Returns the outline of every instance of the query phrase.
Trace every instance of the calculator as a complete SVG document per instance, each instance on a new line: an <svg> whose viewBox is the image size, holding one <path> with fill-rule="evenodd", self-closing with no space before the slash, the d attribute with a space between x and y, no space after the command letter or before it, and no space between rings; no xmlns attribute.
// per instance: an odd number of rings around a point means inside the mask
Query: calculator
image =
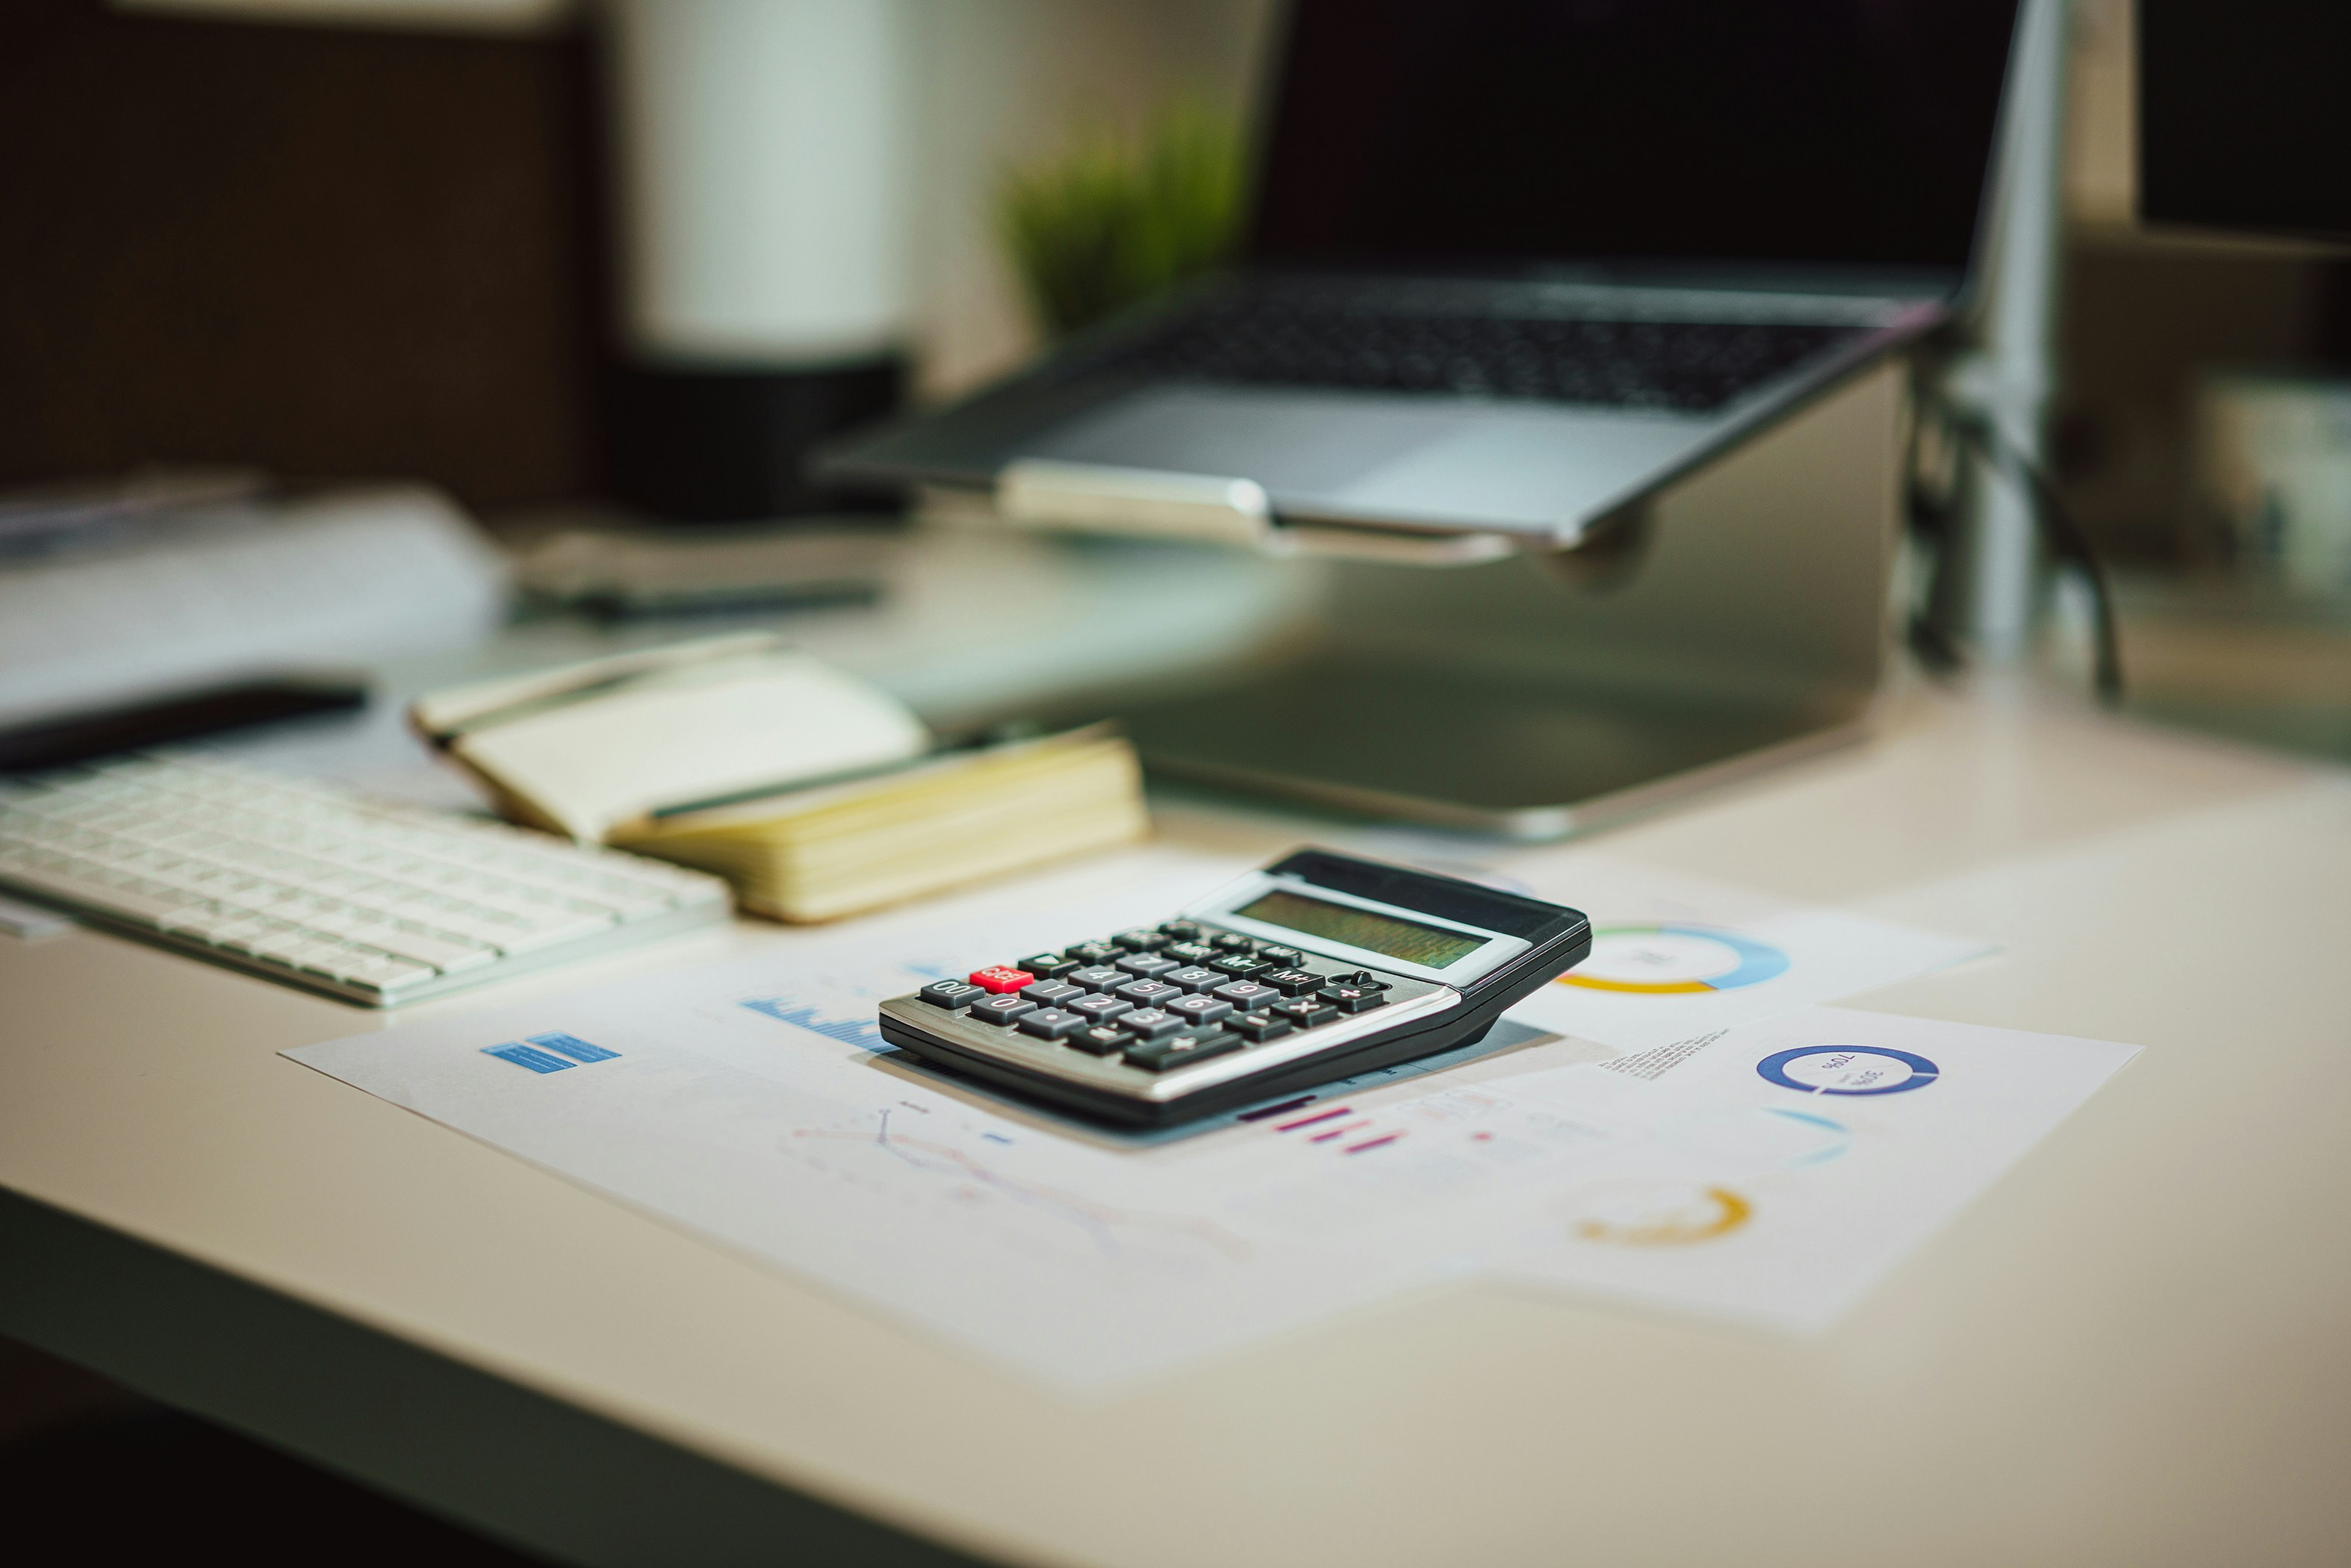
<svg viewBox="0 0 2351 1568"><path fill-rule="evenodd" d="M1504 1010L1588 955L1592 928L1579 911L1447 876L1309 848L1290 854L1158 924L1081 938L1065 947L996 961L881 1004L879 1027L885 1040L930 1061L1067 1110L1124 1124L1168 1125L1479 1040Z"/></svg>

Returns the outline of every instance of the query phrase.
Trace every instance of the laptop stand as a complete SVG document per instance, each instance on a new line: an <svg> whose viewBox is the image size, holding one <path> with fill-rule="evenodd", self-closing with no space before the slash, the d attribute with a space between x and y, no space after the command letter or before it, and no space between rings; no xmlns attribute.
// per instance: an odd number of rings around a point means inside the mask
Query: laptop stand
<svg viewBox="0 0 2351 1568"><path fill-rule="evenodd" d="M1270 520L1258 487L1244 481L1083 470L1011 476L998 507L1015 524L1196 537L1327 560L1321 611L1242 664L1114 706L1154 773L1374 815L1537 840L1574 834L1722 779L1858 737L1885 669L1899 486L1905 368L1896 361L1867 370L1730 454L1674 482L1570 552L1521 552L1498 535L1356 536L1357 529L1288 528Z"/></svg>

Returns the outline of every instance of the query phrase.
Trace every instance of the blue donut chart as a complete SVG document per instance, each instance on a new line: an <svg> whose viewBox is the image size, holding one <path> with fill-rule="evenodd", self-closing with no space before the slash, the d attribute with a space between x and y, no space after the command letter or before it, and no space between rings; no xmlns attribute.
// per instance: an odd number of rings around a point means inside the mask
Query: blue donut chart
<svg viewBox="0 0 2351 1568"><path fill-rule="evenodd" d="M1767 1081L1802 1093L1854 1096L1896 1093L1922 1088L1937 1080L1940 1070L1932 1061L1916 1054L1883 1047L1829 1045L1795 1048L1772 1054L1758 1063L1756 1071ZM1835 1088L1805 1083L1788 1075L1788 1067L1802 1059L1841 1053L1884 1059L1907 1067L1910 1075L1899 1082L1861 1088Z"/></svg>

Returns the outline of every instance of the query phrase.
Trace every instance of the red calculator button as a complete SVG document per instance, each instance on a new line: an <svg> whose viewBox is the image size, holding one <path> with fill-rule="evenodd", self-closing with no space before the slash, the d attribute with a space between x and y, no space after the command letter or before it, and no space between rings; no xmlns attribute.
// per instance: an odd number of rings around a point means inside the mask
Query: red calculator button
<svg viewBox="0 0 2351 1568"><path fill-rule="evenodd" d="M1033 982L1036 977L1030 972L1008 966L992 966L973 972L969 977L970 982L992 993L999 994L1016 992Z"/></svg>

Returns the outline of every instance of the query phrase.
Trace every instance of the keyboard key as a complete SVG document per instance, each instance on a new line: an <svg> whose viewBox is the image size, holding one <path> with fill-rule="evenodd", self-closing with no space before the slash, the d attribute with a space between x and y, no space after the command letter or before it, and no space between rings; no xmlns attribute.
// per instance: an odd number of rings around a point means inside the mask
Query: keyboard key
<svg viewBox="0 0 2351 1568"><path fill-rule="evenodd" d="M1253 1043L1259 1043L1292 1032L1294 1027L1290 1020L1268 1011L1264 1013L1235 1017L1225 1020L1225 1027Z"/></svg>
<svg viewBox="0 0 2351 1568"><path fill-rule="evenodd" d="M1032 974L1041 980L1060 979L1079 966L1079 961L1063 956L1047 952L1020 959L1016 967Z"/></svg>
<svg viewBox="0 0 2351 1568"><path fill-rule="evenodd" d="M1061 981L1040 980L1021 988L1019 994L1042 1008L1055 1008L1087 993L1086 988Z"/></svg>
<svg viewBox="0 0 2351 1568"><path fill-rule="evenodd" d="M1123 998L1104 995L1089 995L1067 1003L1066 1010L1078 1014L1094 1024L1103 1024L1134 1009L1135 1004Z"/></svg>
<svg viewBox="0 0 2351 1568"><path fill-rule="evenodd" d="M1252 956L1228 954L1213 961L1208 967L1222 973L1230 978L1250 978L1274 967Z"/></svg>
<svg viewBox="0 0 2351 1568"><path fill-rule="evenodd" d="M1340 1016L1338 1009L1330 1003L1316 997L1305 997L1276 1003L1268 1010L1273 1015L1288 1019L1299 1029L1311 1028L1332 1020Z"/></svg>
<svg viewBox="0 0 2351 1568"><path fill-rule="evenodd" d="M1195 921L1178 919L1161 922L1157 929L1175 942L1195 942L1201 936L1201 928Z"/></svg>
<svg viewBox="0 0 2351 1568"><path fill-rule="evenodd" d="M1166 946L1171 938L1156 930L1139 928L1115 934L1110 940L1113 946L1130 952L1151 952Z"/></svg>
<svg viewBox="0 0 2351 1568"><path fill-rule="evenodd" d="M1216 988L1209 995L1230 1003L1237 1011L1246 1013L1268 1007L1273 1002L1281 999L1281 993L1274 988L1250 980L1235 980Z"/></svg>
<svg viewBox="0 0 2351 1568"><path fill-rule="evenodd" d="M1196 941L1172 942L1166 948L1161 950L1163 956L1187 965L1198 965L1207 963L1217 956L1217 950Z"/></svg>
<svg viewBox="0 0 2351 1568"><path fill-rule="evenodd" d="M1352 1014L1363 1012L1384 1004L1387 999L1382 990L1352 985L1332 985L1322 988L1314 994L1342 1012Z"/></svg>
<svg viewBox="0 0 2351 1568"><path fill-rule="evenodd" d="M1055 1008L1040 1008L1018 1018L1017 1026L1021 1032L1042 1039L1056 1040L1073 1035L1092 1027L1090 1020L1075 1013Z"/></svg>
<svg viewBox="0 0 2351 1568"><path fill-rule="evenodd" d="M1229 977L1218 971L1193 965L1171 970L1155 977L1187 991L1207 991L1229 981Z"/></svg>
<svg viewBox="0 0 2351 1568"><path fill-rule="evenodd" d="M1231 1003L1209 994L1186 994L1163 1005L1167 1010L1184 1019L1190 1024L1204 1025L1216 1022L1230 1015L1233 1010Z"/></svg>
<svg viewBox="0 0 2351 1568"><path fill-rule="evenodd" d="M1093 1025L1065 1037L1063 1042L1079 1050L1098 1056L1111 1056L1119 1054L1134 1042L1136 1037L1112 1025Z"/></svg>
<svg viewBox="0 0 2351 1568"><path fill-rule="evenodd" d="M1305 954L1296 949L1281 946L1268 946L1260 949L1258 955L1268 963L1280 967L1296 968L1302 967L1305 961Z"/></svg>
<svg viewBox="0 0 2351 1568"><path fill-rule="evenodd" d="M1114 963L1116 967L1136 977L1147 978L1157 977L1181 966L1175 960L1154 954L1135 953L1121 958Z"/></svg>
<svg viewBox="0 0 2351 1568"><path fill-rule="evenodd" d="M445 974L461 972L494 962L497 953L489 946L440 938L402 925L391 927L377 926L354 936L354 939L397 956L430 965Z"/></svg>
<svg viewBox="0 0 2351 1568"><path fill-rule="evenodd" d="M1175 1034L1189 1027L1184 1019L1162 1009L1150 1008L1136 1009L1120 1016L1115 1022L1115 1027L1143 1040L1156 1040Z"/></svg>
<svg viewBox="0 0 2351 1568"><path fill-rule="evenodd" d="M989 994L979 987L965 981L939 980L925 986L917 993L919 998L933 1005L950 1010L960 1009Z"/></svg>
<svg viewBox="0 0 2351 1568"><path fill-rule="evenodd" d="M1161 1007L1186 994L1179 988L1160 980L1138 979L1115 988L1111 994L1126 1000L1139 1008L1153 1008Z"/></svg>
<svg viewBox="0 0 2351 1568"><path fill-rule="evenodd" d="M971 1005L967 1015L972 1020L1000 1026L1011 1024L1024 1015L1038 1010L1035 1004L1015 994L998 994L986 997Z"/></svg>
<svg viewBox="0 0 2351 1568"><path fill-rule="evenodd" d="M1280 991L1285 997L1297 997L1316 989L1327 983L1326 977L1302 968L1294 967L1267 970L1251 977L1254 981Z"/></svg>
<svg viewBox="0 0 2351 1568"><path fill-rule="evenodd" d="M1083 967L1062 977L1066 982L1093 991L1107 992L1129 982L1134 977L1120 969L1105 965Z"/></svg>
<svg viewBox="0 0 2351 1568"><path fill-rule="evenodd" d="M1028 971L1008 966L998 965L976 970L968 977L969 982L989 992L998 994L1016 992L1034 980L1036 977Z"/></svg>
<svg viewBox="0 0 2351 1568"><path fill-rule="evenodd" d="M1063 956L1081 965L1107 965L1121 954L1122 950L1108 943L1096 941L1079 944L1064 950Z"/></svg>
<svg viewBox="0 0 2351 1568"><path fill-rule="evenodd" d="M1365 989L1384 991L1393 988L1390 983L1370 971L1359 969L1353 971L1334 974L1326 977L1326 984L1351 986Z"/></svg>
<svg viewBox="0 0 2351 1568"><path fill-rule="evenodd" d="M1207 937L1208 946L1219 951L1233 954L1246 955L1256 952L1256 944L1250 939L1234 933L1216 933Z"/></svg>
<svg viewBox="0 0 2351 1568"><path fill-rule="evenodd" d="M1155 1072L1173 1070L1243 1049L1244 1040L1228 1031L1208 1036L1177 1039L1135 1046L1126 1051L1125 1061L1131 1064Z"/></svg>

